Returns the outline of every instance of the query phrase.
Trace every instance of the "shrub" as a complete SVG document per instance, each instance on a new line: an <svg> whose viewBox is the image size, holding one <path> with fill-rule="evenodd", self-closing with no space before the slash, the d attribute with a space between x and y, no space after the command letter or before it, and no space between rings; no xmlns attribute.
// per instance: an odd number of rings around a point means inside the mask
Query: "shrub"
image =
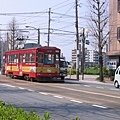
<svg viewBox="0 0 120 120"><path fill-rule="evenodd" d="M110 76L110 80L113 81L114 81L114 76Z"/></svg>
<svg viewBox="0 0 120 120"><path fill-rule="evenodd" d="M99 68L97 67L93 67L85 69L84 73L85 71L85 74L98 75L99 73Z"/></svg>
<svg viewBox="0 0 120 120"><path fill-rule="evenodd" d="M4 102L0 101L0 120L28 120L26 119L33 120L40 120L40 117L32 111L31 111L28 113L23 110L24 109L19 108L17 109L15 108L11 105L6 105L2 103Z"/></svg>
<svg viewBox="0 0 120 120"><path fill-rule="evenodd" d="M115 70L111 69L108 70L108 75L109 77L114 76Z"/></svg>
<svg viewBox="0 0 120 120"><path fill-rule="evenodd" d="M95 79L99 81L100 79L100 77L98 77Z"/></svg>
<svg viewBox="0 0 120 120"><path fill-rule="evenodd" d="M108 75L108 71L104 65L103 69L103 73L106 77Z"/></svg>
<svg viewBox="0 0 120 120"><path fill-rule="evenodd" d="M74 69L70 70L68 70L68 74L71 75L75 75L76 74L76 70Z"/></svg>
<svg viewBox="0 0 120 120"><path fill-rule="evenodd" d="M34 111L27 112L25 111L21 108L15 108L11 105L5 105L5 103L1 101L0 102L0 120L54 120L56 119L52 119L50 116L50 113L48 112L44 114L44 118L40 118L37 114L34 113ZM81 119L77 117L73 120L79 120Z"/></svg>

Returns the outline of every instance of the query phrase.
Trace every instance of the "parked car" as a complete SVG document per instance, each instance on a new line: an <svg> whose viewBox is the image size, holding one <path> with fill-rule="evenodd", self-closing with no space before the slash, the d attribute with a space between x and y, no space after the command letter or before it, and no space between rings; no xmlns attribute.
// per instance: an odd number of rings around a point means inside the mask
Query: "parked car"
<svg viewBox="0 0 120 120"><path fill-rule="evenodd" d="M120 86L120 66L116 69L115 73L114 84L115 88L119 88Z"/></svg>

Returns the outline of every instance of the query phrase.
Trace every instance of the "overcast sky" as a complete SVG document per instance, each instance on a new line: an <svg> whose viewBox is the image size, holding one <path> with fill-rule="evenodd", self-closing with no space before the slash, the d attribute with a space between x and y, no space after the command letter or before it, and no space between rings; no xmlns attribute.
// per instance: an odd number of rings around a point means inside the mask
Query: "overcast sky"
<svg viewBox="0 0 120 120"><path fill-rule="evenodd" d="M46 45L48 35L45 33L49 32L47 31L48 25L48 11L50 7L51 9L51 24L50 26L52 30L51 29L50 40L50 46L55 46L61 49L63 54L69 62L71 59L71 51L76 48L75 37L74 32L75 34L75 0L0 0L0 28L3 29L7 29L8 27L8 23L15 17L20 29L26 29L25 25L26 26L31 26L36 28L40 28L40 32L41 32L40 36L41 40L41 43L43 46ZM87 5L86 0L78 0L80 6L79 9L79 18L80 16L79 22L79 26L84 27L86 27L86 21ZM36 30L32 30L27 33L22 33L26 35L24 36L29 36L29 39L37 39L37 32ZM5 31L2 31L1 34L2 37L4 37L5 33ZM36 42L37 44L37 41L29 41L32 42ZM18 13L16 14L10 14L12 13Z"/></svg>

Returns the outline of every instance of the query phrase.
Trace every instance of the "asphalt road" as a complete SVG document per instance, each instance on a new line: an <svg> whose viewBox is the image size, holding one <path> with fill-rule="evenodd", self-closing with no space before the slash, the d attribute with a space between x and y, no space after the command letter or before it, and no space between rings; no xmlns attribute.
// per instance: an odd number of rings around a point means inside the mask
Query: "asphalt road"
<svg viewBox="0 0 120 120"><path fill-rule="evenodd" d="M26 110L30 110L32 109L41 116L43 116L43 113L49 111L51 115L51 117L56 119L57 120L71 120L77 116L78 116L83 120L120 120L120 89L115 89L113 85L107 84L89 83L82 81L70 81L68 80L64 83L48 83L30 82L21 80L13 79L6 78L5 76L0 76L0 99L6 102L6 103L15 105L15 107L21 107L25 109Z"/></svg>

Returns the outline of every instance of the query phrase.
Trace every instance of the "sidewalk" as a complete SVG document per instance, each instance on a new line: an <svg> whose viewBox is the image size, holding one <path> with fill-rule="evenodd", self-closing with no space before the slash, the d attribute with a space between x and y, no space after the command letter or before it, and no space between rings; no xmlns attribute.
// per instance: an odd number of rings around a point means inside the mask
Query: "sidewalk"
<svg viewBox="0 0 120 120"><path fill-rule="evenodd" d="M94 83L106 83L113 84L114 82L109 80L109 79L104 80L104 82L97 81L96 78L100 76L98 75L84 75L84 80L82 80L82 75L79 75L79 80L76 79L76 75L70 75L72 76L68 75L65 79L67 80L71 80L82 81Z"/></svg>

